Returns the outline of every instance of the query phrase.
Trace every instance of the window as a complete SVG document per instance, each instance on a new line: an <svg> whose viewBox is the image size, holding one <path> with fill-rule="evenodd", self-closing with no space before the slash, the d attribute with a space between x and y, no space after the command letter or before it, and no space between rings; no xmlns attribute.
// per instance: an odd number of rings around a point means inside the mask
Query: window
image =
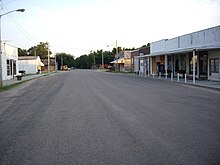
<svg viewBox="0 0 220 165"><path fill-rule="evenodd" d="M16 62L17 61L13 60L13 75L16 75Z"/></svg>
<svg viewBox="0 0 220 165"><path fill-rule="evenodd" d="M7 76L15 75L16 73L16 61L15 61L11 59L9 60L10 59L6 60L7 68Z"/></svg>
<svg viewBox="0 0 220 165"><path fill-rule="evenodd" d="M14 74L13 73L13 69L12 71L13 65L13 61L14 60L10 59L10 75Z"/></svg>
<svg viewBox="0 0 220 165"><path fill-rule="evenodd" d="M212 73L219 73L219 59L217 58L212 58L214 59L210 59L210 76L211 74Z"/></svg>
<svg viewBox="0 0 220 165"><path fill-rule="evenodd" d="M7 76L10 76L10 60L7 60Z"/></svg>
<svg viewBox="0 0 220 165"><path fill-rule="evenodd" d="M186 68L186 54L182 54L180 57L180 70L184 70L185 72Z"/></svg>

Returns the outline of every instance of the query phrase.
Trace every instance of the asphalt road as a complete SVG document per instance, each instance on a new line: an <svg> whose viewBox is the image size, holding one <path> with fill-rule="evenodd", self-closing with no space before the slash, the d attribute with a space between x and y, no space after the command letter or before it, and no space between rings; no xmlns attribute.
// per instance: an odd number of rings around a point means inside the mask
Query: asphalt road
<svg viewBox="0 0 220 165"><path fill-rule="evenodd" d="M0 93L0 165L11 164L28 165L32 164L47 165L61 164L86 165L144 165L148 164L181 165L203 165L220 164L220 92L212 90L164 81L142 78L136 76L89 71L77 70L45 77L27 82L23 85L9 91Z"/></svg>

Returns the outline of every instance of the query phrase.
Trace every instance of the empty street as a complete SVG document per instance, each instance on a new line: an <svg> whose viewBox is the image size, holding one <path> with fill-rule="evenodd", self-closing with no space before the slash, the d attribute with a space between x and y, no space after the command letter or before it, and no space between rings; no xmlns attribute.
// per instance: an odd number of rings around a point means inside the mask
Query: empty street
<svg viewBox="0 0 220 165"><path fill-rule="evenodd" d="M159 165L209 165L220 164L220 91L211 89L175 83L168 81L153 79L149 79L128 74L118 74L94 71L90 70L74 70L50 75L26 82L10 90L0 93L0 165L14 164L25 165L35 164L46 165L62 164L85 165L97 165L101 164L106 165Z"/></svg>

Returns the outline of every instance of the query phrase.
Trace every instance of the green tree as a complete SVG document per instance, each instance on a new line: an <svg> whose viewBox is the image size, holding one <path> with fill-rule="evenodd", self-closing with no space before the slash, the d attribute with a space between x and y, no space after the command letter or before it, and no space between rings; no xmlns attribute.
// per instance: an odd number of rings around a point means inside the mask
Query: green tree
<svg viewBox="0 0 220 165"><path fill-rule="evenodd" d="M85 55L83 55L81 56L77 58L76 57L75 63L76 61L76 68L85 69L90 69L92 66L92 60L91 56Z"/></svg>
<svg viewBox="0 0 220 165"><path fill-rule="evenodd" d="M95 66L96 68L101 66L102 64L102 50L96 50L98 51L89 52L91 53L87 55L83 55L77 58L76 57L75 63L76 68L86 69L90 69L94 67L94 56L95 58L95 62L96 66ZM104 64L108 64L109 65L111 61L115 60L114 59L115 54L113 52L109 51L104 51L103 54L104 60Z"/></svg>
<svg viewBox="0 0 220 165"><path fill-rule="evenodd" d="M28 55L28 51L25 49L18 48L18 56L27 56Z"/></svg>
<svg viewBox="0 0 220 165"><path fill-rule="evenodd" d="M29 55L33 56L35 55L35 51L36 51L36 55L39 56L40 56L41 59L46 59L48 56L48 49L49 43L47 42L40 42L37 46L33 46L30 48L28 50ZM52 53L49 48L49 54L53 54Z"/></svg>
<svg viewBox="0 0 220 165"><path fill-rule="evenodd" d="M60 70L62 64L63 65L67 65L69 67L77 67L74 65L76 65L75 61L74 56L69 54L63 53L58 53L54 56L56 56L56 62L58 63L58 67Z"/></svg>
<svg viewBox="0 0 220 165"><path fill-rule="evenodd" d="M113 47L112 53L116 54L116 48L114 48ZM118 53L123 49L120 47L117 48L118 50Z"/></svg>

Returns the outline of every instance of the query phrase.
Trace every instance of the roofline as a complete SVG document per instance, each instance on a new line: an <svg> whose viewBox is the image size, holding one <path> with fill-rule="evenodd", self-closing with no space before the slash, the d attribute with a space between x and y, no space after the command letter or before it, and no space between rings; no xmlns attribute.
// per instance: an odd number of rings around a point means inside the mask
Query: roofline
<svg viewBox="0 0 220 165"><path fill-rule="evenodd" d="M164 52L153 53L141 56L135 56L135 58L151 57L156 56L164 55L168 55L178 53L183 53L192 52L194 50L198 51L211 50L220 49L220 45L216 45L218 46L207 47L203 47L191 48L180 49L171 51L162 51Z"/></svg>
<svg viewBox="0 0 220 165"><path fill-rule="evenodd" d="M220 25L216 25L218 26L215 26L208 28L196 31L189 33L188 33L174 37L173 37L169 39L163 39L156 41L150 43L150 44L153 43L164 41L171 40L176 38L181 37L188 35L193 35L191 34L197 33L211 29L220 27Z"/></svg>

